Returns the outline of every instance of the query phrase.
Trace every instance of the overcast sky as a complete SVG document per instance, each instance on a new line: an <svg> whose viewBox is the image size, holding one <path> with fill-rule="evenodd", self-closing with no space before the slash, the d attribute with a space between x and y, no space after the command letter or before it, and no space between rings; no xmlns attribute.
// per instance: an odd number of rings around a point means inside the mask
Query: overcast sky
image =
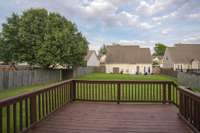
<svg viewBox="0 0 200 133"><path fill-rule="evenodd" d="M186 43L200 43L200 0L0 0L0 23L6 22L6 18L11 15L12 12L21 13L25 10L32 7L33 8L39 7L40 8L46 8L47 10L57 12L74 22L75 22L79 30L80 30L90 43L90 49L94 49L96 50L104 43L106 44L114 42L119 43L139 44L144 47L149 47L152 49L154 44L157 42L161 42L171 46L175 43L183 42Z"/></svg>

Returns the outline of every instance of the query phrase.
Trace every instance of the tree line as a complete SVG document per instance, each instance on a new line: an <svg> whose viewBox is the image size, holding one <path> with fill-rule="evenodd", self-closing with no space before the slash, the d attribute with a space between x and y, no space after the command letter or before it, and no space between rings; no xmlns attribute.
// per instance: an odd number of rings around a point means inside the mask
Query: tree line
<svg viewBox="0 0 200 133"><path fill-rule="evenodd" d="M51 65L55 65L57 64L62 65L75 66L84 64L84 57L88 50L88 42L81 32L79 32L75 24L59 14L54 12L49 12L45 9L31 9L24 11L21 15L13 13L7 20L6 22L2 24L2 30L0 33L0 61L2 61L6 64L14 63L25 62L31 65L39 65L43 67L47 68Z"/></svg>

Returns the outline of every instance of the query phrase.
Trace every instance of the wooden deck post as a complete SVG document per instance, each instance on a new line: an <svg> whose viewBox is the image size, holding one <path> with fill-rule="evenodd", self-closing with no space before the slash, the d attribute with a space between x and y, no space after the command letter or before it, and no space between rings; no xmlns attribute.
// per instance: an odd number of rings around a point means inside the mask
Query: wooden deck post
<svg viewBox="0 0 200 133"><path fill-rule="evenodd" d="M172 84L170 82L168 85L168 103L172 103L171 98L171 92L172 86L171 88Z"/></svg>
<svg viewBox="0 0 200 133"><path fill-rule="evenodd" d="M31 126L33 124L37 121L37 115L36 102L36 96L34 95L30 97L30 122Z"/></svg>
<svg viewBox="0 0 200 133"><path fill-rule="evenodd" d="M70 97L71 101L75 101L76 99L76 82L72 80L70 84Z"/></svg>
<svg viewBox="0 0 200 133"><path fill-rule="evenodd" d="M120 102L121 91L120 90L120 83L117 83L117 104L121 103Z"/></svg>
<svg viewBox="0 0 200 133"><path fill-rule="evenodd" d="M163 104L167 103L166 102L166 85L168 84L164 83L163 84Z"/></svg>

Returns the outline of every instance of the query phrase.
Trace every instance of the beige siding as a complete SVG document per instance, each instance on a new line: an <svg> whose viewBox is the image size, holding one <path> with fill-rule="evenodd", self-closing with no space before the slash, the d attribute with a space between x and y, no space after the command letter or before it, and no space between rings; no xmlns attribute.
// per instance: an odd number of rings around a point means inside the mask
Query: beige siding
<svg viewBox="0 0 200 133"><path fill-rule="evenodd" d="M192 61L192 69L200 69L200 61L195 59L195 60Z"/></svg>
<svg viewBox="0 0 200 133"><path fill-rule="evenodd" d="M184 70L191 69L191 65L189 64L184 64L178 63L180 64L174 64L173 70L181 69Z"/></svg>
<svg viewBox="0 0 200 133"><path fill-rule="evenodd" d="M152 65L150 64L107 64L105 65L106 69L106 73L113 73L113 69L114 67L118 67L119 68L119 72L123 71L123 73L128 74L136 74L137 70L137 66L139 66L139 73L144 74L146 71L148 74L148 69L150 69L150 73L152 73Z"/></svg>
<svg viewBox="0 0 200 133"><path fill-rule="evenodd" d="M167 48L166 50L163 58L163 68L174 68L174 64L172 60L169 52Z"/></svg>
<svg viewBox="0 0 200 133"><path fill-rule="evenodd" d="M95 53L92 53L92 54L88 60L87 62L87 66L99 66L100 64L100 62Z"/></svg>

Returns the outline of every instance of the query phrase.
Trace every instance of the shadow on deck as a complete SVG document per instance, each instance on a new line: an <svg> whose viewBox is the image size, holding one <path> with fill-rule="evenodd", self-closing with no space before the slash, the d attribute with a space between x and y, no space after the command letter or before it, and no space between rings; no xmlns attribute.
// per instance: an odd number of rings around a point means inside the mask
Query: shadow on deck
<svg viewBox="0 0 200 133"><path fill-rule="evenodd" d="M185 124L185 122L180 119L177 114L178 110L174 105L170 104L126 104L104 103L100 103L78 102L74 102L66 105L64 107L48 117L44 120L39 123L30 130L29 129L29 133L89 133L147 133L192 133L191 129Z"/></svg>

